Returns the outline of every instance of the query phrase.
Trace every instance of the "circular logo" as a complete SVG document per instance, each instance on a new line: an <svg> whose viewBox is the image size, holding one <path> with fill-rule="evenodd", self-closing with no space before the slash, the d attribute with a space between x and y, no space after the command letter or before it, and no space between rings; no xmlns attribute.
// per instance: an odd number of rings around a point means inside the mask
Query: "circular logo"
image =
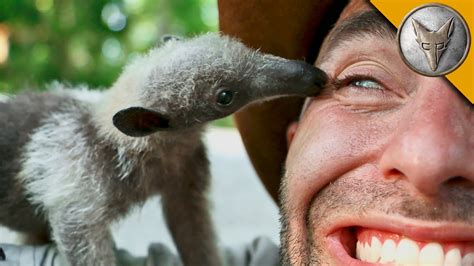
<svg viewBox="0 0 474 266"><path fill-rule="evenodd" d="M453 71L462 64L468 53L470 45L470 37L469 30L466 23L459 13L447 6L439 4L427 4L416 8L407 15L399 28L397 37L400 52L403 59L408 66L415 71L423 75L430 76L439 76L444 75Z"/></svg>

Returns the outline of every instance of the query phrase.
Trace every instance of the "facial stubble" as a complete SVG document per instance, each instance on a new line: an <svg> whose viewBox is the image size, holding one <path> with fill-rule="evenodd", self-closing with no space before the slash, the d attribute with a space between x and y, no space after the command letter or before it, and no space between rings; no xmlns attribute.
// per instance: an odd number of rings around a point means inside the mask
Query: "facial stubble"
<svg viewBox="0 0 474 266"><path fill-rule="evenodd" d="M321 232L328 228L338 219L351 218L363 219L375 214L379 215L403 217L422 222L451 222L474 225L474 214L471 209L474 204L474 194L471 187L463 185L463 182L452 182L442 185L436 197L429 198L423 197L412 188L406 179L386 180L382 178L373 178L363 175L356 176L349 173L342 176L329 183L314 195L305 214L296 213L294 209L289 208L290 204L288 194L290 192L288 179L295 178L288 175L286 170L280 189L281 214L281 248L280 252L283 265L292 265L296 257L300 265L325 265L329 263L329 254L324 243L326 236ZM304 231L296 233L290 230L290 223L305 220ZM300 215L306 215L302 219Z"/></svg>

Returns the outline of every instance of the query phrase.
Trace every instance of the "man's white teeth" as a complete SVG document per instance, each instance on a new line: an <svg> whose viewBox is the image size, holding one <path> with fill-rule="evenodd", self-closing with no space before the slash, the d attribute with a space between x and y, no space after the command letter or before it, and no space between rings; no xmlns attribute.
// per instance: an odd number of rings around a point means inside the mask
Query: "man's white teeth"
<svg viewBox="0 0 474 266"><path fill-rule="evenodd" d="M474 264L474 253L469 253L465 255L462 260L462 266L473 266Z"/></svg>
<svg viewBox="0 0 474 266"><path fill-rule="evenodd" d="M444 253L443 248L440 244L436 243L429 243L420 251L419 256L419 263L423 265L441 265L444 261Z"/></svg>
<svg viewBox="0 0 474 266"><path fill-rule="evenodd" d="M395 242L393 240L389 239L385 241L382 247L380 262L381 263L386 263L394 261L395 257L395 254L397 246Z"/></svg>
<svg viewBox="0 0 474 266"><path fill-rule="evenodd" d="M459 249L455 248L450 250L446 253L444 265L446 266L453 265L461 265L462 257Z"/></svg>
<svg viewBox="0 0 474 266"><path fill-rule="evenodd" d="M419 253L420 253L418 245L413 241L408 239L402 239L398 244L395 256L395 263L398 265L416 265L418 261Z"/></svg>
<svg viewBox="0 0 474 266"><path fill-rule="evenodd" d="M370 253L369 258L371 262L375 262L379 259L382 247L382 244L377 237L372 237L370 248Z"/></svg>
<svg viewBox="0 0 474 266"><path fill-rule="evenodd" d="M356 245L356 258L362 261L374 263L404 265L408 265L412 266L418 265L441 266L474 266L474 253L469 253L461 257L461 251L457 248L451 248L445 255L442 245L435 242L429 243L420 250L418 244L410 239L404 238L397 245L394 240L389 239L385 240L382 244L378 238L372 237L370 243L362 243L358 241Z"/></svg>

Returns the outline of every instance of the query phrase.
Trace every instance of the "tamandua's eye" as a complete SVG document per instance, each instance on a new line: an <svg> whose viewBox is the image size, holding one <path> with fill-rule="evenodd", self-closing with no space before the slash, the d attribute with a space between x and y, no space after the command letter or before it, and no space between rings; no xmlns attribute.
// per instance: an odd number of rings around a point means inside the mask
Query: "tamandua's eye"
<svg viewBox="0 0 474 266"><path fill-rule="evenodd" d="M225 106L229 106L233 101L234 96L234 92L229 90L221 90L217 95L217 101L218 105Z"/></svg>

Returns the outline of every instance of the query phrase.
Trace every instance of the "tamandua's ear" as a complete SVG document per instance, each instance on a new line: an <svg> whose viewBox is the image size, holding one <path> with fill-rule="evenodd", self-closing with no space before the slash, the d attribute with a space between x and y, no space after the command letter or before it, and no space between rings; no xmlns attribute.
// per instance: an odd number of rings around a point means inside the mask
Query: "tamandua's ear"
<svg viewBox="0 0 474 266"><path fill-rule="evenodd" d="M136 137L141 137L149 135L157 131L169 128L169 119L163 115L155 111L146 108L140 107L131 107L118 111L113 117L113 125L123 133L129 136Z"/></svg>

